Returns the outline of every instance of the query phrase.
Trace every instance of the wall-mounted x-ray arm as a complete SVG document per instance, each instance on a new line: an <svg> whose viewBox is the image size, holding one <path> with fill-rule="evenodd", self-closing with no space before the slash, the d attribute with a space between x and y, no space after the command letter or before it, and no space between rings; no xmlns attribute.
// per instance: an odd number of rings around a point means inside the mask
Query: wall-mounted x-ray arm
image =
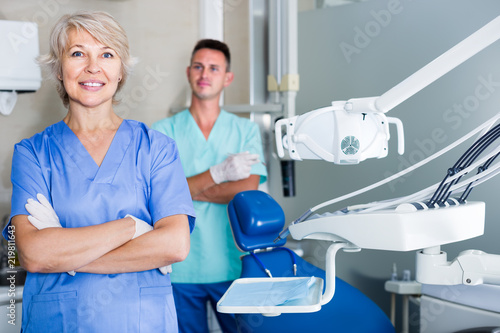
<svg viewBox="0 0 500 333"><path fill-rule="evenodd" d="M432 83L500 38L500 16L499 16L455 46L379 97L355 98L344 101L334 101L330 107L311 111L302 115L278 121L275 126L275 132L278 156L285 157L285 148L292 159L300 160L305 159L320 159L339 164L351 164L358 163L368 158L381 158L387 156L387 143L390 138L387 124L392 123L397 124L398 136L398 151L401 155L404 151L403 126L399 119L386 117L384 114ZM286 134L282 135L282 126L286 126Z"/></svg>

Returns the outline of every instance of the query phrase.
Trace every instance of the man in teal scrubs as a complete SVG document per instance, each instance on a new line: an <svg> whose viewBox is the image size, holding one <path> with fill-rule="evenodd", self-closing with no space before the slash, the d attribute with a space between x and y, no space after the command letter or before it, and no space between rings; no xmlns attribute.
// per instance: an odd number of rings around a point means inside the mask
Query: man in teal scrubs
<svg viewBox="0 0 500 333"><path fill-rule="evenodd" d="M197 224L191 236L191 247L189 255L184 262L173 265L172 280L174 292L174 299L178 310L179 332L208 332L206 303L210 302L213 308L235 278L239 278L241 271L240 253L234 242L227 215L227 204L238 192L257 189L259 184L264 182L267 176L262 149L262 144L258 126L247 119L228 113L220 108L219 101L222 91L233 81L233 74L230 70L230 54L227 45L219 41L207 39L198 42L193 51L190 65L187 69L187 76L192 90L191 107L173 116L154 123L152 127L174 139L177 143L184 171L187 178L197 217ZM215 312L223 332L236 332L236 325L233 316Z"/></svg>

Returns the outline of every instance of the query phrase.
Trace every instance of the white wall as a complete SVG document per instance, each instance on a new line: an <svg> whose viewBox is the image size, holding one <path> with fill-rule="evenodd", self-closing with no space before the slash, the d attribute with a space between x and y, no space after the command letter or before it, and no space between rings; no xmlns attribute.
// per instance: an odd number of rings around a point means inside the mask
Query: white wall
<svg viewBox="0 0 500 333"><path fill-rule="evenodd" d="M351 98L377 96L383 93L500 14L500 2L492 0L473 1L469 0L374 0L361 3L299 13L299 69L301 85L297 100L297 114L329 105L332 100L345 100ZM364 187L385 178L441 149L499 111L500 99L500 67L498 63L500 52L500 42L497 42L413 97L391 111L387 115L400 118L405 125L406 153L398 157L394 138L389 148L389 157L381 160L368 160L356 166L340 166L321 161L296 162L297 197L284 199L277 190L278 182L273 185L273 194L284 207L288 221L293 221L309 208L328 200ZM393 262L397 263L399 270L410 269L414 278L414 252L402 253L364 250L358 253L339 253L337 260L338 275L363 291L388 312L389 296L383 289L384 281L390 277ZM415 171L410 176L328 209L332 211L348 205L386 199L413 193L442 179L446 171L466 149L467 145L421 171ZM498 238L500 210L498 191L500 181L499 177L473 190L469 200L486 201L486 234L482 237L442 247L452 259L462 250L476 248L492 253L500 253ZM322 267L327 244L308 241L303 243L310 261ZM476 96L478 85L488 98ZM349 44L354 53L343 52ZM455 111L460 107L464 110L461 114Z"/></svg>

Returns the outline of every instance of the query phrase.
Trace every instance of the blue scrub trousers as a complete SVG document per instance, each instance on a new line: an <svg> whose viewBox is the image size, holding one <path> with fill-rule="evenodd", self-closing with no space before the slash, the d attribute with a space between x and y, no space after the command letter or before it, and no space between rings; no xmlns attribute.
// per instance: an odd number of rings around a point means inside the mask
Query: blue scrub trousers
<svg viewBox="0 0 500 333"><path fill-rule="evenodd" d="M227 333L237 333L237 328L234 315L221 313L217 312L216 305L219 300L230 286L233 281L226 281L228 282L199 284L187 283L172 283L175 306L176 306L179 329L179 333L209 333L207 318L207 301L209 301L215 313L222 332Z"/></svg>

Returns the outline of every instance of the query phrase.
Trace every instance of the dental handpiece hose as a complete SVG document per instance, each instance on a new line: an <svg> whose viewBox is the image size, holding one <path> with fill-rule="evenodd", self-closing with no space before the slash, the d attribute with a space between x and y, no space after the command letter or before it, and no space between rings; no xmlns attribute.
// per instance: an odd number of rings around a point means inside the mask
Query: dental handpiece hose
<svg viewBox="0 0 500 333"><path fill-rule="evenodd" d="M311 208L304 213L297 219L290 224L291 225L295 225L293 224L299 223L303 221L309 217L312 213L312 212ZM284 239L290 234L289 229L289 227L287 227L287 228L280 232L280 233L276 239L275 238L274 243L278 242L279 240Z"/></svg>

